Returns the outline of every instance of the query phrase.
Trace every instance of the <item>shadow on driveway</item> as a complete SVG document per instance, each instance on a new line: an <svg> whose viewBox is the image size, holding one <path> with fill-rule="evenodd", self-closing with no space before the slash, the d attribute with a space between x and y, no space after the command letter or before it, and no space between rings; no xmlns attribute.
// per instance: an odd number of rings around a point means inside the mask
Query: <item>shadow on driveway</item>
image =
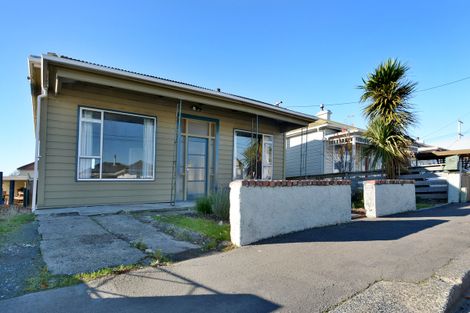
<svg viewBox="0 0 470 313"><path fill-rule="evenodd" d="M187 295L167 296L110 298L92 299L83 299L76 305L68 305L60 309L52 305L42 306L35 306L34 312L66 312L70 313L77 312L101 312L105 313L109 312L118 313L130 312L134 313L143 312L232 312L272 312L280 308L279 306L254 295L246 294L210 294L208 295ZM11 311L7 310L2 312L32 312L20 310Z"/></svg>
<svg viewBox="0 0 470 313"><path fill-rule="evenodd" d="M396 240L404 237L438 225L447 222L444 220L431 219L433 220L408 220L388 221L371 220L359 221L346 224L317 228L310 229L260 241L254 245L263 244L290 243L307 242L344 242L363 241Z"/></svg>
<svg viewBox="0 0 470 313"><path fill-rule="evenodd" d="M404 237L444 223L449 221L446 218L465 216L470 215L470 205L451 204L440 207L398 214L382 218L358 220L350 223L309 229L259 241L252 245L286 243L317 242L339 242L372 241L397 240Z"/></svg>
<svg viewBox="0 0 470 313"><path fill-rule="evenodd" d="M85 312L104 313L111 312L115 313L126 312L251 312L269 313L279 309L282 306L253 294L222 293L212 288L173 272L163 267L157 269L148 269L122 274L129 277L124 284L137 280L143 282L150 280L155 282L127 286L121 289L130 291L119 292L113 286L113 280L120 276L112 276L102 279L94 286L80 285L30 294L21 297L0 301L0 313L16 313L31 312L31 307L36 312L40 313L69 312ZM136 294L150 294L161 293L163 296L132 296Z"/></svg>
<svg viewBox="0 0 470 313"><path fill-rule="evenodd" d="M419 211L408 212L397 214L389 217L398 218L425 218L454 217L458 217L470 215L470 203L465 204L459 203L461 204L450 204L442 206L436 208L417 210Z"/></svg>

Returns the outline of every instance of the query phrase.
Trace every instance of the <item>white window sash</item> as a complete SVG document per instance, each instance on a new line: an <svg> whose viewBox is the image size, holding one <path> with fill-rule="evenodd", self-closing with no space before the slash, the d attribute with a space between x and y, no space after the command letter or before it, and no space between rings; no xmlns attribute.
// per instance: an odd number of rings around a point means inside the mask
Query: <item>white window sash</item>
<svg viewBox="0 0 470 313"><path fill-rule="evenodd" d="M271 172L273 175L274 171L273 165L274 163L274 134L269 134L258 132L257 135L262 135L262 149L264 149L265 139L267 143L270 140L272 145L271 156L271 160L272 160L271 164L265 163L264 156L264 151L262 151L262 168L261 179L264 179L265 175L265 168L271 167ZM232 179L237 179L236 171L237 169L236 157L237 155L237 136L239 133L252 134L257 134L254 132L244 130L236 129L234 131L233 157L232 172ZM272 177L268 179L272 181Z"/></svg>
<svg viewBox="0 0 470 313"><path fill-rule="evenodd" d="M85 107L80 107L79 116L78 146L77 157L77 173L76 177L77 181L152 181L155 179L156 165L156 118L137 114L96 109ZM146 150L147 155L143 157L148 161L151 160L151 164L147 166L147 173L142 170L142 176L145 178L102 178L102 172L103 168L102 164L104 132L104 112L116 114L140 117L144 119L144 136L145 136L145 121L151 121L152 132L147 125L147 140L144 138L144 150ZM82 122L88 122L100 124L100 155L95 156L89 155L83 155L81 149L82 141ZM100 163L100 169L99 178L79 178L80 168L80 160L85 160L99 159ZM101 113L101 120L91 118L83 117L83 111L92 111ZM145 141L152 144L152 148L148 149L146 148ZM146 175L150 173L152 175Z"/></svg>
<svg viewBox="0 0 470 313"><path fill-rule="evenodd" d="M262 155L262 179L266 179L271 180L273 175L273 159L274 145L273 136L269 135L263 135L263 139L262 150L263 148ZM270 162L268 162L264 156L265 156L265 152L264 150L267 144L270 144L271 148L269 156ZM268 169L270 169L271 174L269 178L268 176Z"/></svg>

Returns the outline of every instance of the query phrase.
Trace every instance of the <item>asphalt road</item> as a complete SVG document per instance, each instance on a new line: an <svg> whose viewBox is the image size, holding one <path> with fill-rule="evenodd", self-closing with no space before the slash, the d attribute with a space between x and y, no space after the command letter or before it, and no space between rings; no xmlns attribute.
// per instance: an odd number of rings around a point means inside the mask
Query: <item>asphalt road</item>
<svg viewBox="0 0 470 313"><path fill-rule="evenodd" d="M330 309L376 282L382 280L390 281L419 282L429 277L437 270L470 246L470 207L454 205L400 215L387 218L357 220L349 224L313 229L288 235L224 253L193 259L158 269L148 268L82 285L36 293L0 302L0 312L30 312L33 307L35 312L247 312L270 312L277 309L295 312L316 312Z"/></svg>
<svg viewBox="0 0 470 313"><path fill-rule="evenodd" d="M468 291L463 295L465 296L461 299L461 303L457 306L457 311L456 309L455 313L470 313L470 290L466 290Z"/></svg>

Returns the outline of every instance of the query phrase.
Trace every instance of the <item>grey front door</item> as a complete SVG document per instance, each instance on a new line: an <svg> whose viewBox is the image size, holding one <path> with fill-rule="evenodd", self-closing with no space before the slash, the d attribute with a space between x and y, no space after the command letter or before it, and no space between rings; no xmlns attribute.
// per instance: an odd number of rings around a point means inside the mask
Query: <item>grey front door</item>
<svg viewBox="0 0 470 313"><path fill-rule="evenodd" d="M194 137L188 136L186 162L186 173L187 199L190 200L196 199L207 194L207 175L208 153L208 139L206 138Z"/></svg>

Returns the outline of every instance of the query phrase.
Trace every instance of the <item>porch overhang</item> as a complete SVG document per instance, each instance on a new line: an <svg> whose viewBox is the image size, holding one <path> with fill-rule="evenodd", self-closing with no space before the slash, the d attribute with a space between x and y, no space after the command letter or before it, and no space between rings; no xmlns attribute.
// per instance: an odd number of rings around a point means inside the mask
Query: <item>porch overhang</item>
<svg viewBox="0 0 470 313"><path fill-rule="evenodd" d="M353 142L357 144L363 144L368 145L369 141L363 136L361 131L357 130L353 130L355 131L349 131L337 133L325 136L325 138L329 143L334 144L344 144Z"/></svg>

